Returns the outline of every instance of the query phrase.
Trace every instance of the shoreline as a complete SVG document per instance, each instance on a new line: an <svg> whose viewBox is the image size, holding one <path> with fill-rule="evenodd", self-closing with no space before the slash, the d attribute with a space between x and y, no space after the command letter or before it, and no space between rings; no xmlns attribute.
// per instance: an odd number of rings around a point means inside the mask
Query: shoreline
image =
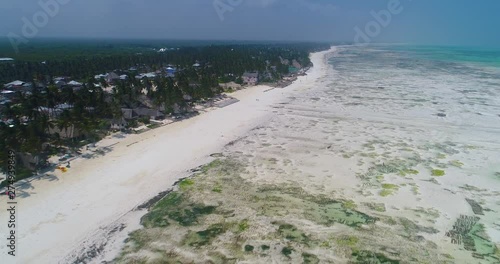
<svg viewBox="0 0 500 264"><path fill-rule="evenodd" d="M330 51L310 54L315 59L313 68L309 71L307 76L302 76L285 89L274 89L265 93L263 91L273 87L261 86L252 87L230 94L241 102L185 120L140 134L134 134L118 140L113 150L95 159L79 159L72 161L71 168L66 174L56 171L51 176L33 180L18 190L19 208L18 248L30 248L29 252L20 250L19 256L14 260L24 262L53 263L77 258L79 254L87 252L86 248L95 248L103 250L103 243L116 245L123 241L108 242L107 236L112 234L116 237L129 231L121 225L120 220L127 219L138 219L143 212L133 209L171 187L175 181L187 175L189 169L205 164L212 159L209 155L217 152L230 142L237 139L267 119L273 105L283 99L282 95L289 89L296 89L303 84L302 80L318 78L324 65L317 59ZM5 197L1 197L0 209L5 210ZM0 246L2 251L6 251L5 246ZM4 254L0 258L3 259L8 255Z"/></svg>

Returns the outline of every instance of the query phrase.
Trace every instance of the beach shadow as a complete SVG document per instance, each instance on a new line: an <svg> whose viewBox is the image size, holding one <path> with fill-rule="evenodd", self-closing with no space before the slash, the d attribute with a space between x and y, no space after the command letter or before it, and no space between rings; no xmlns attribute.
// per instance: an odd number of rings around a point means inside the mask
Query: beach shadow
<svg viewBox="0 0 500 264"><path fill-rule="evenodd" d="M20 189L16 190L16 197L19 198L26 198L31 196L32 195L28 192L23 190L18 190Z"/></svg>
<svg viewBox="0 0 500 264"><path fill-rule="evenodd" d="M59 181L59 179L56 175L52 174L46 174L46 175L40 178L40 179L47 180L51 182L55 181Z"/></svg>

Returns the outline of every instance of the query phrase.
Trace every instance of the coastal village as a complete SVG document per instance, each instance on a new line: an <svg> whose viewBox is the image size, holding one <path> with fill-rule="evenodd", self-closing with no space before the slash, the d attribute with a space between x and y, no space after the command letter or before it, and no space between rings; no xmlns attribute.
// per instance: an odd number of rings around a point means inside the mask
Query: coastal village
<svg viewBox="0 0 500 264"><path fill-rule="evenodd" d="M29 130L25 133L45 134L36 141L37 146L16 152L22 168L19 179L29 177L33 172L56 167L64 170L70 165L69 161L92 148L98 140L115 133L140 133L197 115L215 108L224 107L238 101L230 96L231 92L260 84L264 84L281 89L292 83L299 75L304 75L310 66L309 62L300 62L294 58L284 58L280 56L278 65L272 65L270 60L265 60L265 69L260 71L248 70L240 75L228 72L211 82L205 77L213 66L210 61L194 60L192 65L184 66L169 64L155 70L146 65L134 65L125 69L119 69L94 75L93 78L79 79L69 76L43 76L33 80L15 80L4 84L0 93L0 126L7 130ZM156 51L160 53L166 53L169 49L163 48ZM30 128L35 119L43 121ZM11 58L1 63L11 63L16 62Z"/></svg>

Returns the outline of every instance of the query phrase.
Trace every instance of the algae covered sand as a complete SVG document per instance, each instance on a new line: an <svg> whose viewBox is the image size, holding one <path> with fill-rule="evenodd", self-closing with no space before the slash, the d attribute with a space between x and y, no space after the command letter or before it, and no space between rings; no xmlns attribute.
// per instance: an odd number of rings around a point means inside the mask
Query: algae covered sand
<svg viewBox="0 0 500 264"><path fill-rule="evenodd" d="M356 262L379 261L383 263L399 263L405 260L413 260L423 262L442 258L438 253L431 250L425 242L409 242L404 238L390 233L390 229L407 228L410 236L430 230L419 229L417 225L407 227L393 223L389 224L374 216L354 209L352 202L332 199L323 195L313 195L296 186L285 184L279 185L255 184L245 179L251 174L244 163L236 157L219 159L205 166L188 181L193 184L170 193L153 206L141 221L145 228L136 231L131 234L121 255L115 261L119 263L236 263L242 261L248 261L252 263L270 263L274 261L285 263L320 263L352 261ZM397 245L403 242L407 245L402 249ZM213 192L216 185L221 191ZM422 252L416 257L413 252Z"/></svg>
<svg viewBox="0 0 500 264"><path fill-rule="evenodd" d="M473 103L470 98L456 97L455 90L459 82L437 89L432 84L448 77L446 72L426 72L427 86L415 86L417 75L408 75L408 70L378 64L386 59L385 52L366 54L378 58L369 63L361 59L364 50L341 49L332 62L334 70L318 81L316 86L285 92L283 102L274 106L272 115L243 137L227 146L213 163L208 164L163 200L179 202L159 202L143 219L144 228L133 233L117 262L122 263L306 263L500 263L499 176L500 147L495 122L471 123L458 117L467 116L467 106ZM474 105L485 112L498 103L493 101L488 104ZM449 115L437 117L434 112L442 109ZM450 102L452 97L464 103ZM151 219L160 226L149 225Z"/></svg>

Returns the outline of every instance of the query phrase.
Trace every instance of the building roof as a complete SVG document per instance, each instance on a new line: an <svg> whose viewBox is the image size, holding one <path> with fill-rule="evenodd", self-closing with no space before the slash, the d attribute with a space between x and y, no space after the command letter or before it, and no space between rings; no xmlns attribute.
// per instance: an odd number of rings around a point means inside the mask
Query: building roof
<svg viewBox="0 0 500 264"><path fill-rule="evenodd" d="M108 74L106 73L107 74L103 74L95 75L94 79L95 78L96 79L107 78Z"/></svg>
<svg viewBox="0 0 500 264"><path fill-rule="evenodd" d="M71 86L80 86L83 84L81 83L73 80L67 83L67 84Z"/></svg>
<svg viewBox="0 0 500 264"><path fill-rule="evenodd" d="M120 79L120 76L113 72L109 72L111 73L107 74L107 78L111 80Z"/></svg>
<svg viewBox="0 0 500 264"><path fill-rule="evenodd" d="M148 78L154 78L156 77L156 73L152 72L150 73L142 73L137 76L136 77L136 78L141 79L145 77Z"/></svg>
<svg viewBox="0 0 500 264"><path fill-rule="evenodd" d="M11 82L4 85L5 87L12 86L20 86L25 84L25 82L18 80Z"/></svg>

